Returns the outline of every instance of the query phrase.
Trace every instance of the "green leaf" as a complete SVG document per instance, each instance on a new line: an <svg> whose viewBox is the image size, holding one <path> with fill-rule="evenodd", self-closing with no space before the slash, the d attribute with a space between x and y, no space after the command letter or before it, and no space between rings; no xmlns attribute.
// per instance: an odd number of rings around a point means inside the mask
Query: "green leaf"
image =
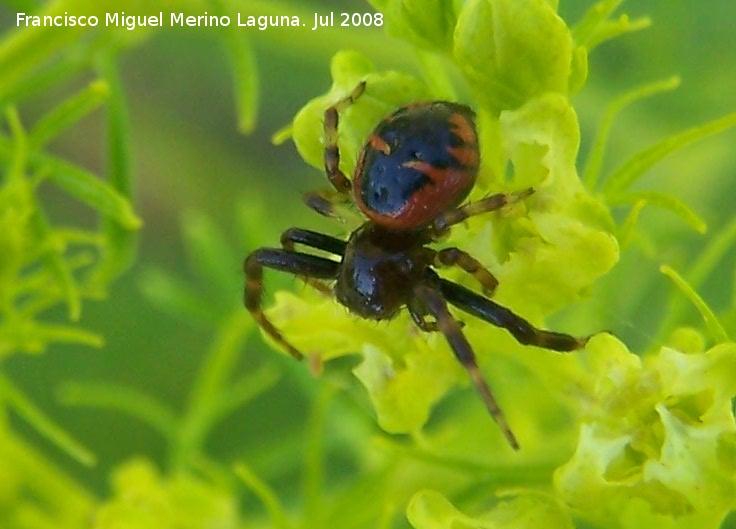
<svg viewBox="0 0 736 529"><path fill-rule="evenodd" d="M55 183L77 198L101 211L110 215L125 226L136 229L141 223L133 212L129 202L96 177L86 171L66 162L46 154L37 153L30 156L30 166L40 172L44 172L49 180ZM13 163L21 171L19 174L22 178L22 168L18 166L20 153L24 150L15 146L9 139L0 137L0 157L9 163Z"/></svg>
<svg viewBox="0 0 736 529"><path fill-rule="evenodd" d="M48 92L88 68L92 61L90 56L93 52L94 47L94 41L83 41L71 44L67 47L68 53L62 55L54 62L45 64L29 73L25 77L9 87L0 90L0 107L10 103L17 105L40 95ZM30 10L18 10L24 12L30 12Z"/></svg>
<svg viewBox="0 0 736 529"><path fill-rule="evenodd" d="M253 324L252 319L246 317L242 310L238 309L219 322L216 335L205 356L202 365L190 394L189 403L178 430L178 434L173 440L171 460L173 468L182 469L189 468L193 461L200 457L203 443L214 423L225 409L221 404L222 388L228 385L246 337ZM266 369L254 374L254 387L264 391L270 384L270 375ZM265 383L255 381L256 377Z"/></svg>
<svg viewBox="0 0 736 529"><path fill-rule="evenodd" d="M649 26L651 22L649 18L644 17L633 20L629 19L627 15L621 15L618 20L609 20L608 18L617 7L621 4L623 0L603 0L590 7L579 23L575 25L572 31L575 41L586 48L589 52L602 43L625 34L643 29Z"/></svg>
<svg viewBox="0 0 736 529"><path fill-rule="evenodd" d="M404 433L418 431L428 420L431 408L451 387L464 379L458 365L451 352L444 346L431 346L419 340L414 340L412 346L405 354L401 363L392 361L388 353L370 345L363 345L364 361L352 371L365 387L369 394L377 415L378 422L382 429L391 433Z"/></svg>
<svg viewBox="0 0 736 529"><path fill-rule="evenodd" d="M616 170L609 178L603 187L604 193L608 196L615 196L627 189L652 166L670 154L677 151L694 142L709 136L716 134L736 125L736 112L723 117L674 135L638 152Z"/></svg>
<svg viewBox="0 0 736 529"><path fill-rule="evenodd" d="M610 103L599 126L583 171L583 180L587 188L592 191L596 188L599 180L606 149L615 118L628 106L644 98L667 91L675 89L680 83L679 77L670 77L670 78L638 87L622 95Z"/></svg>
<svg viewBox="0 0 736 529"><path fill-rule="evenodd" d="M708 243L705 249L699 252L697 258L685 275L688 284L695 290L699 289L703 283L722 260L736 240L736 218L720 230ZM672 291L665 316L661 324L658 335L660 339L664 338L680 320L685 303L685 299L676 291ZM730 306L736 308L736 289L734 289L734 296Z"/></svg>
<svg viewBox="0 0 736 529"><path fill-rule="evenodd" d="M536 529L542 527L546 529L574 529L570 516L560 504L550 497L542 494L523 494L511 500L502 501L492 509L477 516L469 516L460 512L445 498L437 492L424 489L413 496L407 510L407 516L414 529Z"/></svg>
<svg viewBox="0 0 736 529"><path fill-rule="evenodd" d="M102 337L95 333L90 332L79 327L60 324L46 323L27 321L19 321L15 319L0 325L0 357L7 352L17 349L32 353L39 353L44 351L49 344L56 343L78 344L93 347L100 347L104 344Z"/></svg>
<svg viewBox="0 0 736 529"><path fill-rule="evenodd" d="M66 432L56 424L39 409L7 378L0 375L0 400L5 402L40 434L79 463L88 466L94 465L96 458L94 454L75 440Z"/></svg>
<svg viewBox="0 0 736 529"><path fill-rule="evenodd" d="M54 239L59 240L58 236L52 232L41 206L37 208L31 220L31 227L37 240L46 247L40 259L46 268L55 279L67 304L69 320L76 321L81 317L81 293L72 273L72 269L68 266L63 257L64 244L54 244Z"/></svg>
<svg viewBox="0 0 736 529"><path fill-rule="evenodd" d="M240 516L237 498L227 486L214 480L208 480L185 470L162 476L150 461L136 458L113 469L111 476L111 491L104 501L99 502L87 519L89 525L98 529L117 529L124 527L139 529L158 529L166 527L197 528L227 528L242 527L244 523Z"/></svg>
<svg viewBox="0 0 736 529"><path fill-rule="evenodd" d="M636 192L629 192L616 196L609 197L609 204L613 206L624 204L636 204L642 202L645 204L650 204L667 210L678 216L697 232L702 234L706 232L707 227L704 221L684 202L671 195L662 192L652 191L640 191Z"/></svg>
<svg viewBox="0 0 736 529"><path fill-rule="evenodd" d="M572 38L566 26L546 0L470 0L464 6L458 18L453 54L455 61L473 90L475 98L484 106L495 112L505 109L517 108L534 97L549 92L568 94L573 52Z"/></svg>
<svg viewBox="0 0 736 529"><path fill-rule="evenodd" d="M731 341L725 330L713 312L703 300L674 269L666 265L660 266L660 272L669 277L688 299L690 300L700 313L712 337L716 343L723 343Z"/></svg>
<svg viewBox="0 0 736 529"><path fill-rule="evenodd" d="M558 94L548 94L530 102L516 110L502 112L500 119L505 155L513 165L513 189L533 187L536 192L524 202L529 209L528 217L515 224L508 222L507 234L488 227L482 237L466 244L482 262L491 264L497 261L504 263L496 272L501 283L495 297L500 302L509 306L534 321L581 297L595 280L618 261L618 245L612 234L615 228L609 210L598 198L590 196L583 187L574 169L580 133L575 115L567 100ZM504 252L498 242L502 234L511 237Z"/></svg>
<svg viewBox="0 0 736 529"><path fill-rule="evenodd" d="M29 135L30 150L37 150L44 146L47 142L59 135L67 128L73 125L82 118L102 104L110 96L110 90L107 84L101 81L95 81L85 89L62 103L46 115L38 122Z"/></svg>
<svg viewBox="0 0 736 529"><path fill-rule="evenodd" d="M84 33L84 27L42 27L17 29L9 36L0 41L0 77L4 80L0 87L0 101L4 100L31 71L40 66L53 55ZM64 3L57 3L50 7L37 13L39 15L63 15Z"/></svg>
<svg viewBox="0 0 736 529"><path fill-rule="evenodd" d="M445 0L369 0L372 6L384 16L385 28L387 34L393 37L407 41L421 48L441 53L449 52L452 48L453 31L455 27L457 16L455 9L456 2Z"/></svg>
<svg viewBox="0 0 736 529"><path fill-rule="evenodd" d="M716 528L732 507L736 492L733 476L733 461L729 465L723 451L724 441L732 439L736 430L731 402L736 390L736 344L724 343L702 353L687 354L668 348L643 358L631 353L613 337L604 335L590 342L586 355L589 362L587 395L576 401L582 422L580 438L574 456L555 473L555 487L562 500L572 508L584 513L593 525L608 526L615 519L620 527Z"/></svg>
<svg viewBox="0 0 736 529"><path fill-rule="evenodd" d="M106 54L99 59L98 69L110 88L111 94L108 107L107 126L107 152L108 156L107 169L110 185L114 191L119 193L128 201L132 201L134 194L133 186L134 172L132 165L131 144L132 140L130 130L127 104L125 98L123 85L113 55ZM132 264L135 258L137 247L137 235L133 230L138 227L122 223L108 212L102 221L100 229L105 239L105 243L102 249L102 259L94 273L92 281L105 284L123 274Z"/></svg>
<svg viewBox="0 0 736 529"><path fill-rule="evenodd" d="M30 156L30 166L39 171L44 171L46 179L63 189L71 195L95 209L112 217L124 227L131 229L136 229L140 227L142 222L135 214L128 200L93 174L70 163L46 154L36 154ZM0 159L9 160L13 151L10 141L6 138L0 137Z"/></svg>
<svg viewBox="0 0 736 529"><path fill-rule="evenodd" d="M59 399L63 404L73 406L81 406L118 411L140 420L157 431L168 440L175 437L177 422L173 412L151 396L135 389L108 382L65 382L59 392Z"/></svg>
<svg viewBox="0 0 736 529"><path fill-rule="evenodd" d="M284 292L277 292L275 305L266 312L268 316L288 340L309 358L324 361L351 353L363 353L365 359L353 372L367 389L375 407L381 427L390 432L414 432L428 419L430 407L455 384L466 379L462 369L448 349L441 336L431 336L429 345L425 338L413 331L414 325L405 314L392 321L389 326L376 333L374 322L358 320L332 299L306 299ZM328 328L314 322L331 321Z"/></svg>
<svg viewBox="0 0 736 529"><path fill-rule="evenodd" d="M234 84L234 92L236 101L238 130L243 133L247 134L253 131L257 120L259 96L259 76L255 53L249 37L236 24L223 29L223 43L228 53ZM225 2L218 0L213 2L219 14L223 15L227 13L232 17L236 17L236 3L230 3L234 9L228 10Z"/></svg>
<svg viewBox="0 0 736 529"><path fill-rule="evenodd" d="M621 248L623 249L627 247L633 238L636 231L636 225L640 214L642 210L646 205L646 200L639 200L634 203L628 215L622 224L618 232L618 240Z"/></svg>
<svg viewBox="0 0 736 529"><path fill-rule="evenodd" d="M267 365L254 371L250 372L223 389L218 399L216 410L213 408L213 421L225 417L230 413L243 406L255 398L271 389L280 380L280 375L277 368Z"/></svg>
<svg viewBox="0 0 736 529"><path fill-rule="evenodd" d="M281 504L275 491L244 463L240 463L235 466L234 472L243 482L247 488L257 496L268 512L274 528L279 529L294 529L294 527L289 521L284 508Z"/></svg>

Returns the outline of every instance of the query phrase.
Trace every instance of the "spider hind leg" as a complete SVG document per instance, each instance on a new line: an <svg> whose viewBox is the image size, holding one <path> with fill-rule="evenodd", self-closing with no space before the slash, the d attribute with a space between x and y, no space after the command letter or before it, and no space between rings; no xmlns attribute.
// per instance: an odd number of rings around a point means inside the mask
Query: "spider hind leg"
<svg viewBox="0 0 736 529"><path fill-rule="evenodd" d="M456 283L439 278L439 287L442 294L449 303L470 314L509 331L519 343L526 345L532 345L560 352L568 352L582 349L587 343L590 337L577 337L564 333L539 329L507 308Z"/></svg>
<svg viewBox="0 0 736 529"><path fill-rule="evenodd" d="M468 372L472 381L484 402L490 414L501 430L511 447L515 450L519 450L519 444L492 392L488 384L483 377L476 360L472 347L463 333L459 322L453 318L448 309L442 292L427 283L421 283L414 288L414 294L429 314L435 318L437 329L442 332L458 360Z"/></svg>

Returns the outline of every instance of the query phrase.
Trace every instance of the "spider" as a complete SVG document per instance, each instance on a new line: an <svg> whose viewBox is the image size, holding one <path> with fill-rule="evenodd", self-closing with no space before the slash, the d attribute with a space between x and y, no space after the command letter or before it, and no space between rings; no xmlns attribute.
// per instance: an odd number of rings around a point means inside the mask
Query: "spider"
<svg viewBox="0 0 736 529"><path fill-rule="evenodd" d="M261 248L252 252L244 261L245 284L244 299L245 306L263 330L279 345L298 360L304 357L281 333L262 312L263 268L269 268L299 276L317 289L333 293L338 301L359 317L374 320L389 320L405 307L414 322L423 332L442 332L460 364L464 366L491 415L513 448L518 450L519 444L478 367L473 349L462 331L462 324L448 311L448 304L485 321L508 330L520 343L565 352L583 348L589 339L536 328L520 316L489 299L499 283L493 274L471 255L456 247L435 250L427 246L449 231L452 226L472 216L493 211L526 198L535 191L531 188L508 194L501 193L461 205L474 186L479 166L479 151L474 111L466 105L444 101L416 103L400 108L382 120L373 131L360 152L352 181L339 169L338 122L340 112L353 103L365 92L366 83L361 81L348 96L326 109L324 116L324 163L326 176L336 191L327 193L314 192L305 194L305 203L320 214L332 216L336 202L353 200L368 220L351 233L347 241L306 229L290 228L281 235L281 248ZM475 278L487 295L481 295L439 276L434 268L456 266ZM337 260L294 250L297 244L335 255Z"/></svg>

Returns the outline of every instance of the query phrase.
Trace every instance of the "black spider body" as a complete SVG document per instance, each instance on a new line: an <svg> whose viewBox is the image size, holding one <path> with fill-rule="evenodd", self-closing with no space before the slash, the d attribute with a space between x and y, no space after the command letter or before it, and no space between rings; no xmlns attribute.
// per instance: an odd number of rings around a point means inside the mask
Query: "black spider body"
<svg viewBox="0 0 736 529"><path fill-rule="evenodd" d="M389 231L369 221L353 232L348 240L334 288L336 298L352 312L364 318L378 320L391 319L412 299L412 286L419 281L432 260L419 241L410 233Z"/></svg>
<svg viewBox="0 0 736 529"><path fill-rule="evenodd" d="M456 224L471 216L495 210L533 195L532 188L510 194L501 193L461 205L474 185L478 170L479 156L474 114L468 106L442 101L413 104L399 109L380 122L369 137L360 153L352 181L340 170L337 137L339 111L354 103L364 91L366 83L360 83L347 98L325 110L325 171L335 193L309 193L304 197L307 205L324 215L334 215L333 204L351 197L369 220L353 232L347 241L309 230L290 228L282 234L280 248L260 248L250 254L243 263L246 279L244 299L247 308L264 331L295 358L302 359L302 355L280 332L262 312L263 267L296 274L319 290L330 293L351 312L365 319L390 320L406 307L417 326L425 332L442 332L455 355L466 369L492 416L499 425L512 447L518 448L518 444L477 365L473 349L462 332L461 325L449 312L448 304L510 332L519 342L559 351L571 351L584 347L588 339L536 328L524 319L489 299L498 283L493 274L467 252L454 247L435 250L428 246ZM456 266L474 277L483 288L484 296L439 276L434 268ZM296 251L297 244L329 253L332 258Z"/></svg>

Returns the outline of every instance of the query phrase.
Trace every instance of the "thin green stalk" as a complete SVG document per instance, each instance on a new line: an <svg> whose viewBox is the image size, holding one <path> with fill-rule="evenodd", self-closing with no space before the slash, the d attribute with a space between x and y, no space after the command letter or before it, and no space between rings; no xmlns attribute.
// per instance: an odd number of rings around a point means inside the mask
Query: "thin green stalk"
<svg viewBox="0 0 736 529"><path fill-rule="evenodd" d="M711 309L687 282L672 268L663 264L660 268L660 272L670 278L680 290L692 303L700 313L715 343L723 343L731 341L725 330Z"/></svg>
<svg viewBox="0 0 736 529"><path fill-rule="evenodd" d="M699 289L726 253L736 243L736 219L734 219L721 230L699 254L695 263L686 274L688 284L695 290ZM671 332L682 316L683 311L686 305L683 297L674 292L671 295L665 317L659 327L658 335L661 341L666 338L667 333Z"/></svg>
<svg viewBox="0 0 736 529"><path fill-rule="evenodd" d="M653 205L669 211L679 217L697 232L702 234L706 232L707 226L704 220L698 215L683 201L673 196L663 192L653 191L633 191L623 193L619 195L613 195L608 198L609 205L614 206L624 204L637 204L642 202L646 205Z"/></svg>
<svg viewBox="0 0 736 529"><path fill-rule="evenodd" d="M30 150L39 150L51 140L59 135L66 129L100 106L109 97L109 88L105 82L94 81L85 89L63 102L39 120L29 135Z"/></svg>
<svg viewBox="0 0 736 529"><path fill-rule="evenodd" d="M111 53L103 55L98 62L98 68L110 91L107 121L107 170L110 187L130 204L133 200L134 177L129 116L124 90L115 61L116 57ZM103 248L101 262L94 272L92 282L106 284L123 274L132 264L135 258L137 246L137 227L121 223L119 218L108 213L104 215L99 229L106 242Z"/></svg>
<svg viewBox="0 0 736 529"><path fill-rule="evenodd" d="M67 305L68 317L71 321L78 321L81 315L81 293L72 274L72 270L65 261L63 255L63 245L60 249L58 244L52 244L57 235L53 233L42 208L39 203L31 219L32 228L34 235L38 241L47 241L51 240L51 244L41 242L45 249L40 258L44 265L58 286Z"/></svg>
<svg viewBox="0 0 736 529"><path fill-rule="evenodd" d="M0 101L4 100L8 94L14 92L17 85L23 81L26 76L52 58L60 50L83 34L86 30L79 26L74 27L44 27L18 28L13 31L0 42L0 78L4 79L0 86ZM43 15L64 15L64 2L53 2L47 5L47 9L36 14Z"/></svg>
<svg viewBox="0 0 736 529"><path fill-rule="evenodd" d="M674 90L680 83L679 77L674 76L669 78L651 83L634 89L617 98L609 105L599 126L583 170L582 179L586 187L590 190L594 190L598 183L612 128L615 120L625 108L642 99L665 91Z"/></svg>
<svg viewBox="0 0 736 529"><path fill-rule="evenodd" d="M7 173L7 177L6 181L9 185L12 182L21 182L24 178L28 155L28 139L18 113L15 107L11 107L6 112L6 118L12 137L11 141L7 142L6 147L6 157L10 162L10 167Z"/></svg>
<svg viewBox="0 0 736 529"><path fill-rule="evenodd" d="M56 522L56 527L82 527L89 522L88 518L95 500L90 492L80 485L79 481L62 472L57 466L40 453L34 450L27 440L16 438L11 432L4 432L0 439L0 460L14 468L23 470L24 497L43 510L45 514ZM3 484L8 485L6 473L8 469L4 467Z"/></svg>
<svg viewBox="0 0 736 529"><path fill-rule="evenodd" d="M273 527L277 529L294 529L294 527L289 521L285 511L279 500L277 495L273 489L258 476L247 466L242 463L235 465L235 472L237 476L241 478L244 483L259 499L266 509L270 516Z"/></svg>
<svg viewBox="0 0 736 529"><path fill-rule="evenodd" d="M653 145L638 152L616 170L609 178L603 187L604 193L608 196L618 196L638 180L649 168L669 155L699 140L721 132L736 125L736 113L732 113L723 117L689 129L681 133L669 137Z"/></svg>
<svg viewBox="0 0 736 529"><path fill-rule="evenodd" d="M30 424L44 437L80 464L87 466L95 465L96 458L94 454L75 440L65 431L55 423L38 408L6 377L0 374L0 402L5 402Z"/></svg>
<svg viewBox="0 0 736 529"><path fill-rule="evenodd" d="M435 454L416 446L403 446L383 438L376 438L375 443L382 449L398 455L429 464L438 466L464 474L476 476L491 476L495 487L499 488L531 486L530 487L544 486L548 484L553 473L559 462L541 463L523 466L495 465L490 465L462 458Z"/></svg>
<svg viewBox="0 0 736 529"><path fill-rule="evenodd" d="M150 396L133 388L107 382L102 383L68 382L63 385L59 394L59 399L63 404L75 406L83 406L117 411L142 421L157 431L166 439L173 439L177 431L176 417L172 410Z"/></svg>
<svg viewBox="0 0 736 529"><path fill-rule="evenodd" d="M327 407L332 396L333 390L331 386L325 385L316 400L314 401L308 423L305 446L305 468L303 484L303 493L305 505L303 520L303 529L315 529L325 527L324 476L324 459L325 443L324 435Z"/></svg>

